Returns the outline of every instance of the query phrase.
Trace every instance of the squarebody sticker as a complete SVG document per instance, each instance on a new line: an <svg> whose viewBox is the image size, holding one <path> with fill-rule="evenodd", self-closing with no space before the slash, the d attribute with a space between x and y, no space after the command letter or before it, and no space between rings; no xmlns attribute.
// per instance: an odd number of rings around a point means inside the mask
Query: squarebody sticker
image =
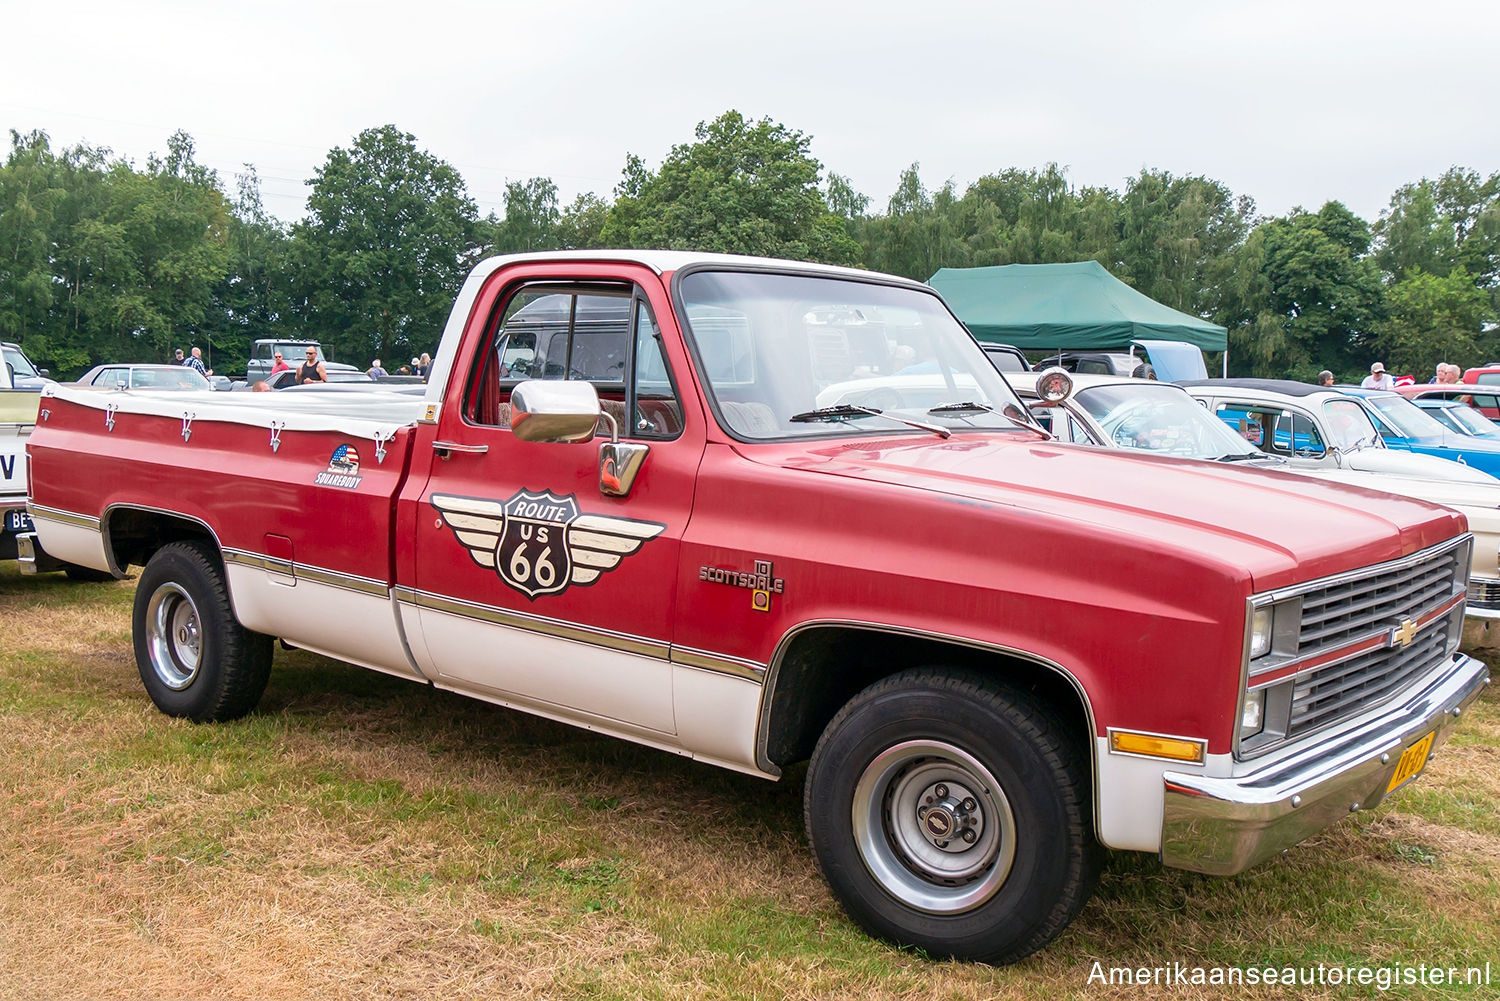
<svg viewBox="0 0 1500 1001"><path fill-rule="evenodd" d="M573 586L589 586L667 528L663 523L581 513L576 496L559 496L546 491L521 490L504 501L434 493L429 501L477 565L494 570L502 581L531 600L562 592Z"/></svg>
<svg viewBox="0 0 1500 1001"><path fill-rule="evenodd" d="M339 445L331 455L327 469L317 474L314 482L319 485L351 489L357 488L362 480L359 474L359 456L356 446L345 443Z"/></svg>

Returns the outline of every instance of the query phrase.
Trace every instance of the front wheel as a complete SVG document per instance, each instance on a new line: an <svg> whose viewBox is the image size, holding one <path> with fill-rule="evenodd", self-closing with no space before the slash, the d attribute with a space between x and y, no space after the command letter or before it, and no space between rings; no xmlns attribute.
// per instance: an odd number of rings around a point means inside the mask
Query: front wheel
<svg viewBox="0 0 1500 1001"><path fill-rule="evenodd" d="M267 685L272 658L272 638L245 629L234 616L222 567L209 547L199 542L178 542L163 547L150 558L138 581L133 610L133 640L139 672L149 696L162 712L200 722L236 719L253 709Z"/></svg>
<svg viewBox="0 0 1500 1001"><path fill-rule="evenodd" d="M826 728L809 765L804 807L810 842L827 881L850 915L872 934L937 955L1001 963L1016 961L1050 942L1075 917L1092 892L1103 855L1093 836L1087 764L1080 747L1085 735L1067 736L1057 716L1033 697L962 672L928 668L905 672L877 683L855 697Z"/></svg>

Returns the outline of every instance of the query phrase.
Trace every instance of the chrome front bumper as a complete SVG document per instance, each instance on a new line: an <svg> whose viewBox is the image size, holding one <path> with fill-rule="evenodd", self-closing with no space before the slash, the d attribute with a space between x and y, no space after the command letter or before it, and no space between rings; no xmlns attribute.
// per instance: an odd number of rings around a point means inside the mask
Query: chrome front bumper
<svg viewBox="0 0 1500 1001"><path fill-rule="evenodd" d="M1461 710L1473 702L1490 682L1489 668L1482 662L1457 653L1409 696L1382 709L1379 715L1334 738L1325 738L1240 776L1221 778L1175 772L1165 772L1161 858L1167 866L1218 875L1232 875L1262 862L1358 810L1370 808L1382 801L1404 750L1432 733L1434 752L1457 723Z"/></svg>
<svg viewBox="0 0 1500 1001"><path fill-rule="evenodd" d="M1500 579L1477 576L1471 576L1468 581L1467 590L1466 617L1472 619L1500 619Z"/></svg>

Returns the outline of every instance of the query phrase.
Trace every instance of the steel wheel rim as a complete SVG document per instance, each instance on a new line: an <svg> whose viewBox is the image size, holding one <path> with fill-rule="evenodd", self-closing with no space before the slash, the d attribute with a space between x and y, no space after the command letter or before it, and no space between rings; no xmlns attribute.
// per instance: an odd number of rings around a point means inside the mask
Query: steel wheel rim
<svg viewBox="0 0 1500 1001"><path fill-rule="evenodd" d="M202 637L198 612L192 599L182 587L174 583L164 583L151 595L146 613L148 655L153 671L164 685L173 691L181 691L193 683L200 669L202 650Z"/></svg>
<svg viewBox="0 0 1500 1001"><path fill-rule="evenodd" d="M854 792L852 811L855 844L866 867L885 890L906 906L935 915L969 912L991 898L1006 881L1015 859L1016 821L1005 793L989 769L966 751L942 741L922 740L899 743L878 754L862 772ZM973 841L964 840L964 831L973 831Z"/></svg>

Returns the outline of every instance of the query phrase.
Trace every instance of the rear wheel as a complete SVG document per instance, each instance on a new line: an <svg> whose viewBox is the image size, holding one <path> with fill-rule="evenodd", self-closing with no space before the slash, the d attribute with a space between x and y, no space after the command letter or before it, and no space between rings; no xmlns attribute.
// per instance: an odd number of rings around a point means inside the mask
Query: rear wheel
<svg viewBox="0 0 1500 1001"><path fill-rule="evenodd" d="M929 668L906 672L881 681L856 696L830 723L813 755L806 784L805 809L810 842L826 879L850 915L872 934L937 955L1004 963L1020 959L1054 939L1083 907L1097 879L1103 853L1093 837L1087 767L1077 734L1070 741L1055 714L1033 697L960 672Z"/></svg>
<svg viewBox="0 0 1500 1001"><path fill-rule="evenodd" d="M272 657L272 638L244 629L233 615L221 564L207 544L181 541L164 547L151 557L138 581L133 614L134 645L139 673L152 700L163 712L201 722L236 719L253 709L267 685Z"/></svg>

